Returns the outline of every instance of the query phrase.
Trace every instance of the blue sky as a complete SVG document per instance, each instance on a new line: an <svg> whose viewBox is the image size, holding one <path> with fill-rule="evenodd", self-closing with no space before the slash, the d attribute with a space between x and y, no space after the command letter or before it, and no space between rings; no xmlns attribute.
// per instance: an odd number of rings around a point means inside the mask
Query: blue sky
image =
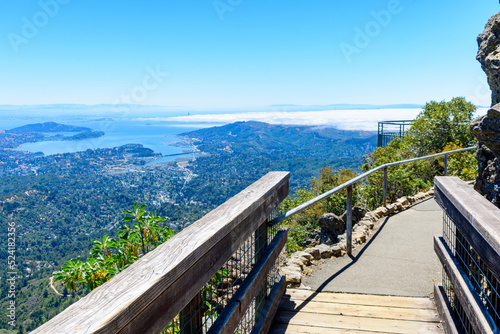
<svg viewBox="0 0 500 334"><path fill-rule="evenodd" d="M74 103L88 104L135 103L150 105L180 106L201 110L244 110L277 104L319 105L340 103L369 104L424 103L431 100L448 100L455 96L463 96L476 104L489 105L490 95L484 74L475 58L477 51L476 37L482 31L489 17L500 10L499 1L485 0L432 1L428 0L354 0L348 1L328 0L160 0L140 1L120 0L48 0L34 1L2 0L0 7L0 104L41 104Z"/></svg>

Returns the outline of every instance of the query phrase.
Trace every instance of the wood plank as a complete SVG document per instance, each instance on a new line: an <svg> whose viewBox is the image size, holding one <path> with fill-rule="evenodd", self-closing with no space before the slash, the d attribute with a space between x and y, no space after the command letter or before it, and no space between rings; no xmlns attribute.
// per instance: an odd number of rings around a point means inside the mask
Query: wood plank
<svg viewBox="0 0 500 334"><path fill-rule="evenodd" d="M337 329L335 328L312 326L295 325L285 324L275 324L270 328L269 334L332 334L357 334L380 333L388 333L384 331L376 331L372 329L368 330ZM438 329L435 333L444 333Z"/></svg>
<svg viewBox="0 0 500 334"><path fill-rule="evenodd" d="M244 315L259 291L262 285L266 282L268 273L274 267L275 263L286 243L287 237L287 230L279 230L259 260L254 266L217 319L213 325L209 329L208 334L223 333L234 333Z"/></svg>
<svg viewBox="0 0 500 334"><path fill-rule="evenodd" d="M253 233L258 226L264 222L275 207L287 196L289 173L283 172L271 172L172 238L139 260L114 278L95 290L31 333L158 333L169 323L226 261L245 239Z"/></svg>
<svg viewBox="0 0 500 334"><path fill-rule="evenodd" d="M286 289L286 277L282 276L279 282L275 283L272 288L267 301L265 303L256 321L252 330L251 334L267 334L278 309L279 304Z"/></svg>
<svg viewBox="0 0 500 334"><path fill-rule="evenodd" d="M435 185L435 198L438 203L452 220L462 234L486 264L495 277L500 281L500 246L500 209L495 206L484 198L477 192L463 181L456 177L437 177L434 179Z"/></svg>
<svg viewBox="0 0 500 334"><path fill-rule="evenodd" d="M320 314L342 315L347 316L354 316L370 318L391 319L395 319L412 321L433 322L440 322L440 318L436 310L426 309L417 309L389 307L343 304L331 302L301 301L295 301L288 299L283 299L278 309L286 311L304 312Z"/></svg>
<svg viewBox="0 0 500 334"><path fill-rule="evenodd" d="M453 313L451 306L446 297L445 292L442 286L441 286L436 283L434 287L434 298L437 308L439 314L443 324L444 329L447 334L459 334L457 327L457 322L456 318Z"/></svg>
<svg viewBox="0 0 500 334"><path fill-rule="evenodd" d="M488 313L476 292L475 292L471 283L453 255L446 245L444 240L442 237L434 236L434 248L437 255L443 266L443 268L451 282L453 287L453 290L460 302L470 322L476 333L498 333L498 329L489 313Z"/></svg>
<svg viewBox="0 0 500 334"><path fill-rule="evenodd" d="M311 300L323 302L332 302L346 304L361 305L382 306L393 307L410 308L435 309L435 306L431 299L427 298L418 298L394 296L370 295L342 293L318 292L309 290L287 289L287 293L292 299L301 300Z"/></svg>
<svg viewBox="0 0 500 334"><path fill-rule="evenodd" d="M298 312L280 311L276 318L276 322L284 324L320 327L349 330L362 330L375 332L398 333L435 333L443 330L440 323L434 323L388 319L366 318L349 316L322 314L303 312Z"/></svg>

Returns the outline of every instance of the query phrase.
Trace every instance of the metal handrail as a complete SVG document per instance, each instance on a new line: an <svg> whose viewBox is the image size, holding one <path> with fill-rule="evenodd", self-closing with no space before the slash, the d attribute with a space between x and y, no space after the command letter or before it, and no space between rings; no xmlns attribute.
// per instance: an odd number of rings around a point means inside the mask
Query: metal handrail
<svg viewBox="0 0 500 334"><path fill-rule="evenodd" d="M352 186L359 181L371 174L382 169L384 171L383 188L383 206L386 206L387 190L387 169L392 166L441 156L445 157L444 161L445 165L444 175L447 176L447 168L448 154L451 154L476 149L476 146L454 150L416 158L394 162L381 165L361 174L346 182L316 197L273 219L269 223L269 227L279 223L284 220L302 212L313 205L347 187L348 195L347 203L352 203ZM350 255L352 247L352 206L347 205L347 218L346 227L347 251Z"/></svg>

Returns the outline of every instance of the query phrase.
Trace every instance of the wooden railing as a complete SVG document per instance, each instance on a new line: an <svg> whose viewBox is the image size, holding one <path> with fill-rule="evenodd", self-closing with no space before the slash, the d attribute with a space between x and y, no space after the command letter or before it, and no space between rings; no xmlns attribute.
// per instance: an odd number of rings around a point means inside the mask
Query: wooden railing
<svg viewBox="0 0 500 334"><path fill-rule="evenodd" d="M268 217L277 206L289 193L289 172L271 172L139 260L112 279L83 298L31 333L64 333L160 333L170 326L170 332L193 333L233 333L249 310L254 313L246 319L242 332L258 333L267 331L285 287L285 278L278 275L269 279L268 273L277 272L275 263L287 239L287 230L270 230L267 226ZM202 299L204 295L213 294L212 300ZM211 308L215 308L208 320L206 315ZM215 301L217 305L206 306Z"/></svg>
<svg viewBox="0 0 500 334"><path fill-rule="evenodd" d="M447 333L499 333L500 318L500 210L460 179L455 177L435 177L435 199L444 210L443 223L443 236L435 236L434 241L434 249L443 266L443 283L435 286L435 298Z"/></svg>

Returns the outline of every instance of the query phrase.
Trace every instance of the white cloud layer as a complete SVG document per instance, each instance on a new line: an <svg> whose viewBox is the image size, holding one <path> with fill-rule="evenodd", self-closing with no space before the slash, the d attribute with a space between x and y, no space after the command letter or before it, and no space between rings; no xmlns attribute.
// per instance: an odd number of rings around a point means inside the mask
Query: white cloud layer
<svg viewBox="0 0 500 334"><path fill-rule="evenodd" d="M330 126L346 130L362 130L377 131L377 122L391 120L412 120L420 113L421 109L414 109L379 109L345 110L311 111L297 112L288 112L284 111L262 112L227 113L217 114L205 114L184 116L166 117L142 118L137 120L150 121L162 121L189 124L196 123L197 127L203 124L226 124L241 121L259 121L274 124L301 125L324 126ZM486 113L487 108L479 108L476 115L482 115Z"/></svg>
<svg viewBox="0 0 500 334"><path fill-rule="evenodd" d="M212 114L169 117L143 118L139 120L176 122L183 123L213 123L226 124L238 121L259 121L274 124L329 126L349 130L377 130L377 122L387 120L412 120L422 109L367 109L365 110L338 110L316 111L294 112L283 112L279 111L269 112L255 112Z"/></svg>

